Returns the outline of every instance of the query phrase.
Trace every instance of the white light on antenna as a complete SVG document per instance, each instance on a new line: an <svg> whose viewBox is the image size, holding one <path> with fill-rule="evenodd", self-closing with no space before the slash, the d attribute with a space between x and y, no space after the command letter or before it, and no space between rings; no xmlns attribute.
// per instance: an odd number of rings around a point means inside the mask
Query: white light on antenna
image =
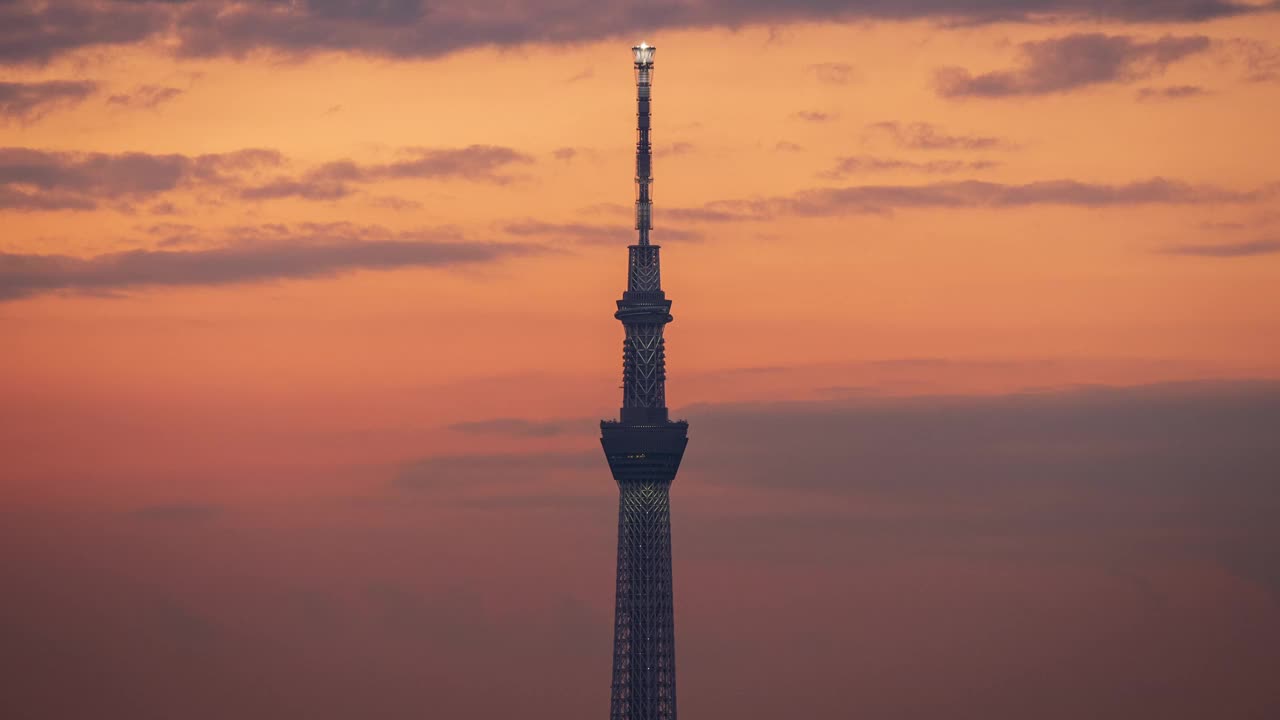
<svg viewBox="0 0 1280 720"><path fill-rule="evenodd" d="M632 47L636 65L648 65L653 63L656 48L648 45L642 41L639 45Z"/></svg>

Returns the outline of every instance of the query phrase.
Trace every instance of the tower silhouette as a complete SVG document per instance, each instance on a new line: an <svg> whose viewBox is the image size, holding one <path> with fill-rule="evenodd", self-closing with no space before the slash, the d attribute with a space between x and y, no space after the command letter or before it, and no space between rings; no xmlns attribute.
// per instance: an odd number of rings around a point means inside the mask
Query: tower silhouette
<svg viewBox="0 0 1280 720"><path fill-rule="evenodd" d="M672 320L670 302L661 288L659 246L649 243L652 226L650 108L655 48L642 43L632 48L637 89L636 214L637 243L629 246L628 285L614 315L625 327L623 358L623 403L618 421L601 421L602 445L620 494L614 646L610 720L674 720L676 716L676 690L669 492L687 444L687 421L670 422L665 400L665 373L664 326Z"/></svg>

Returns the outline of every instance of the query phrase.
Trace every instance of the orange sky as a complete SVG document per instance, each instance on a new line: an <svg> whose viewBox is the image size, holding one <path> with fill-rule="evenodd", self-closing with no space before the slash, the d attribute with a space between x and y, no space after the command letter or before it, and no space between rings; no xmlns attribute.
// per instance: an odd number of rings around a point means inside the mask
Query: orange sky
<svg viewBox="0 0 1280 720"><path fill-rule="evenodd" d="M650 38L660 46L655 101L657 228L697 235L667 243L665 283L678 321L669 330L672 403L803 397L830 386L868 386L892 393L998 391L1079 383L1131 383L1211 377L1273 377L1280 362L1275 295L1275 179L1263 157L1280 156L1276 80L1250 78L1245 46L1275 44L1275 24L1242 18L1197 25L987 25L947 30L933 23L813 24L670 32ZM77 54L7 73L13 81L92 80L101 89L77 105L52 107L2 126L3 145L49 151L202 155L262 147L280 152L281 165L248 171L240 186L301 174L325 162L386 163L412 148L506 147L528 158L499 168L503 182L452 177L384 178L359 184L344 199L241 199L235 187L195 186L105 199L96 210L5 211L5 253L86 257L157 246L165 236L185 235L179 252L247 242L244 229L269 224L296 225L340 222L428 236L442 228L470 242L521 242L546 252L462 267L336 272L330 277L171 287L124 285L89 294L69 290L35 293L0 304L9 351L0 360L7 392L202 399L229 391L311 398L357 388L387 392L427 386L440 395L414 421L437 424L495 416L540 417L610 413L619 333L609 309L622 284L631 191L633 89L625 43L609 42L469 50L431 60L394 60L329 53L289 58L260 53L241 59L176 59L156 45ZM1011 185L1063 180L1119 186L1156 178L1258 195L1245 201L1123 203L1102 207L1041 203L1018 207L896 207L815 217L786 214L723 223L672 219L671 209L853 186L916 186L972 180ZM935 90L934 71L956 65L977 74L1019 67L1019 44L1100 32L1149 41L1207 35L1211 46L1161 68L1137 62L1118 78L1033 96L949 98ZM487 402L459 389L526 375L547 376L555 392L513 386ZM925 165L823 176L849 155ZM106 98L167 86L181 92L153 107L131 107ZM1170 254L1173 247L1211 248L1261 242L1259 252L1227 257ZM1141 88L1203 87L1196 97L1138 101ZM872 370L879 362L924 358L953 363L894 373ZM615 235L584 243L554 226L579 223ZM909 147L919 122L953 148ZM511 235L508 227L535 220L553 227L535 235ZM990 167L937 170L937 162L990 162ZM785 367L786 378L723 371Z"/></svg>
<svg viewBox="0 0 1280 720"><path fill-rule="evenodd" d="M680 321L672 327L673 400L700 395L681 375L733 367L821 365L907 357L994 360L1066 359L1098 365L1087 378L1046 376L1017 382L1134 381L1144 373L1111 368L1118 361L1176 364L1178 376L1269 375L1277 365L1273 253L1228 258L1162 255L1166 246L1235 244L1273 236L1275 200L1084 207L910 208L820 218L780 217L717 224L674 221L662 211L717 201L786 196L811 188L978 180L1014 184L1053 180L1121 184L1158 177L1248 192L1275 182L1263 158L1280 154L1274 128L1280 120L1274 82L1250 81L1231 41L1274 42L1274 25L1241 18L1199 26L1142 26L1138 39L1206 33L1222 44L1143 77L1028 98L940 98L932 87L932 71L950 64L987 72L1017 64L1017 43L1095 31L1097 26L991 26L945 31L932 24L812 25L663 34L654 101L656 142L684 149L656 159L658 231L672 226L701 233L700 243L669 243L666 281ZM175 60L156 49L104 52L9 75L23 80L91 78L105 87L81 104L3 126L3 145L72 152L223 153L249 148L275 148L288 164L262 176L287 175L336 159L383 162L405 147L458 148L476 144L510 147L532 160L510 165L508 184L439 178L376 181L344 200L241 200L223 189L181 189L132 200L133 211L5 212L5 252L88 256L155 245L149 226L176 222L207 234L260 223L345 222L408 231L449 226L471 239L528 241L558 251L474 268L341 274L333 278L184 289L118 288L121 299L47 293L4 303L2 320L23 351L5 355L4 376L16 384L187 383L194 375L252 386L341 382L362 375L363 363L378 357L377 384L440 383L490 375L555 370L598 373L614 364L608 306L622 279L622 243L581 245L557 234L510 238L502 228L528 219L626 228L631 191L632 84L624 45L613 42L468 51L431 61L397 62L328 54L309 59ZM941 134L998 139L996 149L906 150L870 124L930 122ZM947 173L902 169L823 178L841 156L860 156L913 161L992 161L995 168ZM103 97L145 85L177 87L182 93L152 109L104 105ZM1203 97L1138 102L1138 87L1204 86ZM824 83L815 67L826 62L850 67ZM389 196L419 205L395 209L376 204ZM173 203L175 215L148 214L157 202ZM830 115L820 123L795 117L805 111ZM552 156L559 147L577 151L569 160Z"/></svg>

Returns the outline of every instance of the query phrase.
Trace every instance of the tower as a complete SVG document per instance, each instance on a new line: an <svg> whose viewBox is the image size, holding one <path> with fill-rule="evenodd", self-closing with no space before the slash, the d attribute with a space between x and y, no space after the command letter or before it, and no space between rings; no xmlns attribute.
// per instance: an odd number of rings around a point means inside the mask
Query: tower
<svg viewBox="0 0 1280 720"><path fill-rule="evenodd" d="M676 720L676 692L669 494L687 443L687 421L670 422L665 400L665 373L664 326L671 321L670 304L661 288L659 246L649 243L652 226L650 107L655 48L642 43L633 48L637 98L636 193L635 210L637 242L629 247L628 283L615 315L625 329L623 356L623 401L619 421L601 421L603 449L620 492L615 623L610 720Z"/></svg>

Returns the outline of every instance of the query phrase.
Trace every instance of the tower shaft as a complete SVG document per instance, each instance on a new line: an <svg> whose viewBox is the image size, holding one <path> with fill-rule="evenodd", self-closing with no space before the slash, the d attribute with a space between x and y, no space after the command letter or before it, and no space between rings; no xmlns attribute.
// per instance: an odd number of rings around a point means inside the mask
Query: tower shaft
<svg viewBox="0 0 1280 720"><path fill-rule="evenodd" d="M623 398L619 421L602 421L602 446L620 493L614 645L610 720L676 720L676 687L669 492L687 444L687 422L670 422L666 405L664 328L672 319L670 302L661 288L660 247L649 242L652 223L650 109L654 48L643 44L634 48L637 92L636 216L637 242L629 247L628 283L614 315L624 326L623 373Z"/></svg>

